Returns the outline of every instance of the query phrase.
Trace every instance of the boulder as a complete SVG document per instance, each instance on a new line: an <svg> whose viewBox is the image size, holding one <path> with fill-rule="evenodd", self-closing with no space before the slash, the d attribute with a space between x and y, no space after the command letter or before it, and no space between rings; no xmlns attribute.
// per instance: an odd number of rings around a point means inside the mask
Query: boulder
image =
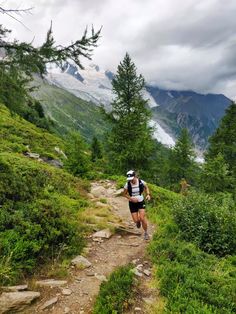
<svg viewBox="0 0 236 314"><path fill-rule="evenodd" d="M84 257L80 255L78 256L71 261L71 263L74 267L75 266L80 269L83 268L87 268L91 266L91 263Z"/></svg>
<svg viewBox="0 0 236 314"><path fill-rule="evenodd" d="M93 238L104 238L109 239L112 235L111 231L108 229L103 229L105 230L101 230L97 232L92 235Z"/></svg>
<svg viewBox="0 0 236 314"><path fill-rule="evenodd" d="M32 301L40 297L40 293L39 292L27 291L20 291L16 292L5 292L1 294L0 299L0 312L1 314L11 312L15 312L22 311L28 305L30 305Z"/></svg>

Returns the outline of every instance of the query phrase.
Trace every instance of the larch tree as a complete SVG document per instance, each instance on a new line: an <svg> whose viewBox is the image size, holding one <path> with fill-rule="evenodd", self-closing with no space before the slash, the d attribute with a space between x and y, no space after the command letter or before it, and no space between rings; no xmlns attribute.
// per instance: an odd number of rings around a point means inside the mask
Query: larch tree
<svg viewBox="0 0 236 314"><path fill-rule="evenodd" d="M36 115L36 120L40 118L40 113L42 109L38 103L31 97L31 92L34 87L28 83L32 82L34 73L43 76L46 72L46 64L54 63L61 67L66 60L71 60L82 69L81 56L91 60L92 52L100 36L100 30L96 31L92 28L90 36L87 30L87 28L81 38L66 46L59 45L55 42L52 31L52 23L46 35L44 43L40 46L36 47L31 43L8 39L11 31L0 25L0 102L4 104L13 112L20 114L25 118ZM0 14L6 14L12 18L15 18L14 14L26 13L31 9L22 10L6 9L0 6Z"/></svg>

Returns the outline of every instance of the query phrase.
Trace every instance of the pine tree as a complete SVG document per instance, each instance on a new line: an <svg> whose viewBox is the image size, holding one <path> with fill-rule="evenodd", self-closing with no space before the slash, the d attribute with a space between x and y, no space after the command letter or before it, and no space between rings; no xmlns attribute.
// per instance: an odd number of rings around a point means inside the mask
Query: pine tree
<svg viewBox="0 0 236 314"><path fill-rule="evenodd" d="M94 136L92 141L91 148L91 159L94 163L97 159L101 159L102 157L102 149L101 144L97 138L97 137Z"/></svg>
<svg viewBox="0 0 236 314"><path fill-rule="evenodd" d="M181 130L181 133L172 152L170 159L170 168L169 172L170 180L174 183L180 182L179 181L183 178L185 178L188 182L192 182L195 176L196 163L194 162L195 154L193 149L193 145L189 135L188 130L185 128Z"/></svg>
<svg viewBox="0 0 236 314"><path fill-rule="evenodd" d="M136 67L127 52L122 62L118 65L117 73L112 83L115 98L112 104L112 109L108 116L112 126L107 138L107 147L111 169L123 173L129 169L138 169L148 166L147 162L151 154L153 146L152 135L152 130L148 125L151 114L147 107L147 101L143 98L142 93L145 83L144 79L142 75L137 75Z"/></svg>
<svg viewBox="0 0 236 314"><path fill-rule="evenodd" d="M88 173L90 165L89 157L88 157L86 144L79 133L77 132L71 132L67 137L67 141L66 151L67 159L65 163L65 167L68 171L74 175L83 177L84 176Z"/></svg>
<svg viewBox="0 0 236 314"><path fill-rule="evenodd" d="M209 140L210 144L209 149L206 155L206 160L208 160L216 157L219 153L223 155L225 162L229 165L229 170L232 174L236 180L236 103L232 102L232 104L228 107L224 116L221 121L219 126L215 132Z"/></svg>
<svg viewBox="0 0 236 314"><path fill-rule="evenodd" d="M230 174L228 168L228 166L225 161L223 156L219 153L216 157L208 159L203 166L203 169L201 177L201 188L203 188L206 192L211 193L222 192L228 190L230 187L232 182L231 181Z"/></svg>

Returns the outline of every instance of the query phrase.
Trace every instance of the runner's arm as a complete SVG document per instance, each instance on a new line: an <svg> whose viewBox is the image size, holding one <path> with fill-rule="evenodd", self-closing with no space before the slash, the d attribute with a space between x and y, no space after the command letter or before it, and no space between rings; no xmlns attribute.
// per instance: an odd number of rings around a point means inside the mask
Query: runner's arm
<svg viewBox="0 0 236 314"><path fill-rule="evenodd" d="M149 189L146 183L144 187L144 188L146 195L146 200L150 200L151 198Z"/></svg>

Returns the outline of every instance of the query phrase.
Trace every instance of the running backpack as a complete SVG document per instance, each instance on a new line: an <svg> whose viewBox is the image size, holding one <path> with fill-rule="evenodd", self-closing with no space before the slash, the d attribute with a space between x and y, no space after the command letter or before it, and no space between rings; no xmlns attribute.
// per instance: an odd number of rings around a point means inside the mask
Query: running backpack
<svg viewBox="0 0 236 314"><path fill-rule="evenodd" d="M139 182L139 194L141 195L144 190L144 186L143 182L139 179L138 178ZM132 188L131 183L132 182L128 181L128 192L131 197L132 195Z"/></svg>

